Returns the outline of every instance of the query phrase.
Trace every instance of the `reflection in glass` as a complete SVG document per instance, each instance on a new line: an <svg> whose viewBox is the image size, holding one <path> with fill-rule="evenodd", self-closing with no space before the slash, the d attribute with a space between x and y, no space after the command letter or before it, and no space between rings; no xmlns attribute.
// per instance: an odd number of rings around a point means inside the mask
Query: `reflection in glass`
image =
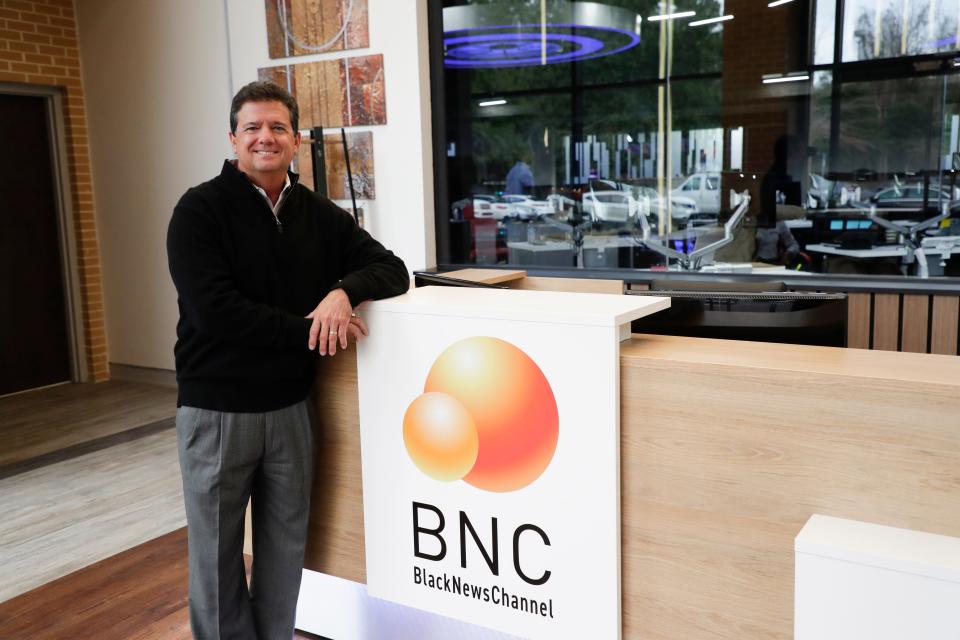
<svg viewBox="0 0 960 640"><path fill-rule="evenodd" d="M924 77L881 81L843 83L840 95L840 135L838 152L832 170L836 172L884 175L895 173L936 171L938 167L940 124L939 114L942 91L942 77Z"/></svg>
<svg viewBox="0 0 960 640"><path fill-rule="evenodd" d="M847 62L949 51L957 49L957 37L960 32L958 3L952 0L847 0L845 4L843 52L843 61Z"/></svg>
<svg viewBox="0 0 960 640"><path fill-rule="evenodd" d="M440 233L449 235L442 263L593 268L684 268L684 260L664 258L663 247L686 255L723 234L723 226L749 195L749 206L736 228L734 240L705 268L793 270L916 275L921 272L916 251L926 241L960 234L950 218L917 233L902 233L869 217L872 211L895 224L918 224L960 196L960 89L957 71L960 0L798 0L773 6L754 0L607 0L591 3L562 0L429 0L442 5L445 24L430 46L442 48L443 166L437 171L448 196ZM953 270L950 255L928 271L935 275Z"/></svg>
<svg viewBox="0 0 960 640"><path fill-rule="evenodd" d="M814 64L829 64L834 61L835 29L837 0L816 0L816 9L814 31Z"/></svg>

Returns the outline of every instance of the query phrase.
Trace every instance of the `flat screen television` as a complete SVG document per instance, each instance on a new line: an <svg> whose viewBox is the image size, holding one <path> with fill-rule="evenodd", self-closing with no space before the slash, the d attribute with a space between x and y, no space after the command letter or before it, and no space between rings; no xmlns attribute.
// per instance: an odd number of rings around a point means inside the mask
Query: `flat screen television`
<svg viewBox="0 0 960 640"><path fill-rule="evenodd" d="M632 333L641 333L840 347L846 346L847 301L845 294L808 292L757 292L662 290L640 291L630 290L629 295L666 296L671 298L671 308L632 322Z"/></svg>

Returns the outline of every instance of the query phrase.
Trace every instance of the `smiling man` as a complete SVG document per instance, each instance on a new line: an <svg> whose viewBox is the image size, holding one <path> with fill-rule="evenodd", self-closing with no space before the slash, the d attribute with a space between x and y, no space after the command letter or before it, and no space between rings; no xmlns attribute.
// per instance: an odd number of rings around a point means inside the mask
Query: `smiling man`
<svg viewBox="0 0 960 640"><path fill-rule="evenodd" d="M270 83L256 82L242 87L231 103L229 135L237 160L225 162L219 176L187 191L176 206L168 229L167 251L180 311L175 352L179 393L176 426L189 538L189 611L195 639L289 640L292 636L305 545L312 480L314 437L309 398L317 356L332 356L368 331L354 310L361 302L405 292L410 281L404 263L357 225L349 214L302 186L289 168L300 144L297 103L287 91ZM242 557L244 514L248 499L252 499L254 561L248 590Z"/></svg>

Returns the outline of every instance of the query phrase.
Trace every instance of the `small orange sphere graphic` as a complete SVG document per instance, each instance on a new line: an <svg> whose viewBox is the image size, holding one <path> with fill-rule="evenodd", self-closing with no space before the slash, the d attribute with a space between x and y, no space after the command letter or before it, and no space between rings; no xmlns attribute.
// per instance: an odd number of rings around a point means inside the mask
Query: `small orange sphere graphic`
<svg viewBox="0 0 960 640"><path fill-rule="evenodd" d="M559 431L559 418L555 398L545 375L529 356L513 344L494 337L471 337L456 342L441 353L431 368L424 387L426 393L439 392L455 398L473 420L479 439L479 451L475 463L463 479L474 486L488 491L501 492L513 491L528 485L538 478L550 463L557 446Z"/></svg>
<svg viewBox="0 0 960 640"><path fill-rule="evenodd" d="M456 398L444 393L433 392L422 394L411 403L403 418L403 438L408 453L415 464L423 473L439 481L452 481L462 479L475 464L479 447L478 434L473 418Z"/></svg>

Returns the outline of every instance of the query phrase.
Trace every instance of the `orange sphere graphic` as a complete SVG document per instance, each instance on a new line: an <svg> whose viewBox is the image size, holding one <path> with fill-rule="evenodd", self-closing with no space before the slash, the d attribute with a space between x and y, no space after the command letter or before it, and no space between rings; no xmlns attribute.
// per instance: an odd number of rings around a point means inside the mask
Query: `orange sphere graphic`
<svg viewBox="0 0 960 640"><path fill-rule="evenodd" d="M475 463L463 479L474 486L488 491L505 492L523 488L538 478L550 463L557 446L559 431L559 418L555 397L543 372L529 356L513 344L494 337L471 337L456 342L441 353L430 370L424 388L425 394L440 393L456 399L472 419L478 436L479 448Z"/></svg>
<svg viewBox="0 0 960 640"><path fill-rule="evenodd" d="M472 417L457 399L444 393L435 392L422 394L411 403L403 418L403 437L408 453L415 464L423 473L437 480L444 481L459 480L471 470L477 458L479 446L477 430Z"/></svg>

